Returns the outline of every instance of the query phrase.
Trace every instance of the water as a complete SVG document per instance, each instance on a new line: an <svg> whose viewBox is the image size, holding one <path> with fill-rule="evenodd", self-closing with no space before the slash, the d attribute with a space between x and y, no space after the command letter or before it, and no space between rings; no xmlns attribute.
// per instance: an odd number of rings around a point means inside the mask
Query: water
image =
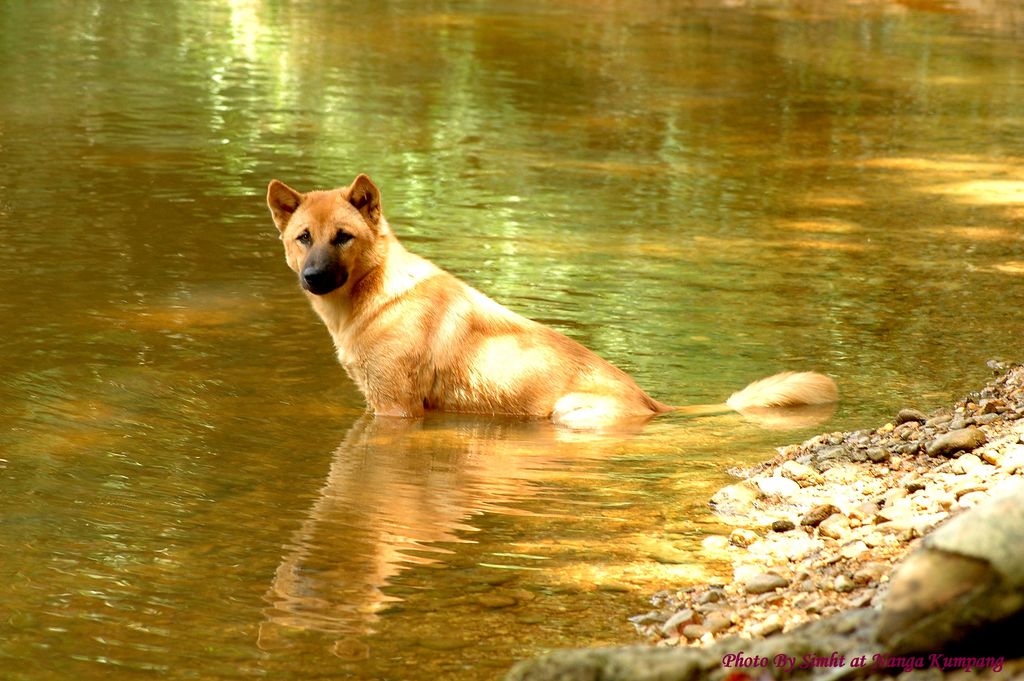
<svg viewBox="0 0 1024 681"><path fill-rule="evenodd" d="M756 461L819 430L870 427L905 405L928 409L981 385L990 356L1019 360L1024 253L1022 6L932 3L523 2L128 2L17 0L0 5L0 461L0 672L3 679L493 678L519 658L556 646L633 642L626 616L641 611L653 590L723 577L726 568L700 551L702 537L723 530L704 505L733 464ZM779 432L732 417L658 420L631 437L575 436L542 423L438 415L399 425L364 416L361 398L332 357L329 338L297 290L262 199L273 176L301 189L345 184L366 171L383 187L385 212L405 243L513 308L565 332L626 369L657 397L675 403L716 402L754 378L785 368L815 368L837 376L844 401L828 424Z"/></svg>

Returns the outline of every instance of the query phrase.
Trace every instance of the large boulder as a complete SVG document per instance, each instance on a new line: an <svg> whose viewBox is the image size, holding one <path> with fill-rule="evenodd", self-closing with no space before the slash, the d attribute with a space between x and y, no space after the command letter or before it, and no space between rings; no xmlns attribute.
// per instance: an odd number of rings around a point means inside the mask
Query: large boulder
<svg viewBox="0 0 1024 681"><path fill-rule="evenodd" d="M888 650L897 654L922 653L943 649L969 638L998 646L1007 629L997 624L1020 613L1024 607L1024 481L1011 480L997 489L989 501L956 517L923 539L920 548L908 556L893 575L878 627L878 637ZM1017 641L1012 647L1018 652L1022 645ZM1020 639L1015 627L1012 638Z"/></svg>

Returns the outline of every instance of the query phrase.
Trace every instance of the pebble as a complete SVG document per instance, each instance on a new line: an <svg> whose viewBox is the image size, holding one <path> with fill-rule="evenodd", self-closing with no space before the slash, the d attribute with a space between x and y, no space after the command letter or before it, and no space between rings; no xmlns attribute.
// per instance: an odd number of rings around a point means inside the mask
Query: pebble
<svg viewBox="0 0 1024 681"><path fill-rule="evenodd" d="M783 533L795 529L796 525L792 520L786 519L781 519L772 521L771 528L774 532Z"/></svg>
<svg viewBox="0 0 1024 681"><path fill-rule="evenodd" d="M708 630L703 626L695 624L688 624L682 628L681 633L686 638L691 640L700 639Z"/></svg>
<svg viewBox="0 0 1024 681"><path fill-rule="evenodd" d="M679 634L681 626L692 622L694 617L694 611L688 608L684 608L673 615L661 626L662 632L666 637Z"/></svg>
<svg viewBox="0 0 1024 681"><path fill-rule="evenodd" d="M971 451L987 442L987 437L983 431L976 427L971 426L953 430L930 441L926 446L926 453L931 456L952 456L961 451Z"/></svg>
<svg viewBox="0 0 1024 681"><path fill-rule="evenodd" d="M724 630L732 626L732 621L730 616L722 612L712 612L705 618L704 627L709 631L716 633Z"/></svg>
<svg viewBox="0 0 1024 681"><path fill-rule="evenodd" d="M755 532L746 528L737 528L730 533L729 542L733 545L743 548L748 547L760 539L759 535Z"/></svg>
<svg viewBox="0 0 1024 681"><path fill-rule="evenodd" d="M838 508L831 504L821 504L810 509L801 519L801 525L805 526L816 527L827 518L831 515L840 512Z"/></svg>
<svg viewBox="0 0 1024 681"><path fill-rule="evenodd" d="M845 593L853 590L856 586L853 580L844 574L840 574L835 579L833 585L833 589L838 592Z"/></svg>
<svg viewBox="0 0 1024 681"><path fill-rule="evenodd" d="M802 487L807 487L821 484L824 480L821 475L811 467L796 461L791 460L783 463L780 467L780 474L796 482Z"/></svg>
<svg viewBox="0 0 1024 681"><path fill-rule="evenodd" d="M756 484L761 493L766 496L778 496L784 498L788 498L794 495L800 491L800 485L795 481L786 477L774 477L758 478Z"/></svg>
<svg viewBox="0 0 1024 681"><path fill-rule="evenodd" d="M898 425L910 422L925 423L928 419L925 414L917 410L909 408L906 408L899 411L893 424Z"/></svg>
<svg viewBox="0 0 1024 681"><path fill-rule="evenodd" d="M745 583L744 590L749 594L764 594L789 585L791 581L773 572L765 572L754 577Z"/></svg>
<svg viewBox="0 0 1024 681"><path fill-rule="evenodd" d="M834 513L818 524L818 531L820 535L838 540L845 538L850 532L850 526L849 519L840 513Z"/></svg>
<svg viewBox="0 0 1024 681"><path fill-rule="evenodd" d="M1000 468L1007 473L1013 474L1019 472L1024 466L1024 445L1014 444L1005 449L1002 460L999 464Z"/></svg>
<svg viewBox="0 0 1024 681"><path fill-rule="evenodd" d="M866 453L867 459L874 463L880 463L889 460L891 455L887 450L879 447L866 449Z"/></svg>
<svg viewBox="0 0 1024 681"><path fill-rule="evenodd" d="M765 621L751 629L751 631L755 636L766 637L783 630L784 625L780 618L776 615L770 615Z"/></svg>
<svg viewBox="0 0 1024 681"><path fill-rule="evenodd" d="M699 603L703 604L716 603L723 601L726 598L724 593L721 588L711 588L703 594L699 599Z"/></svg>
<svg viewBox="0 0 1024 681"><path fill-rule="evenodd" d="M951 466L951 470L958 475L962 475L982 464L982 459L974 454L965 454L954 460Z"/></svg>
<svg viewBox="0 0 1024 681"><path fill-rule="evenodd" d="M840 550L841 556L846 559L854 559L862 555L867 552L869 548L865 541L858 540L845 545Z"/></svg>

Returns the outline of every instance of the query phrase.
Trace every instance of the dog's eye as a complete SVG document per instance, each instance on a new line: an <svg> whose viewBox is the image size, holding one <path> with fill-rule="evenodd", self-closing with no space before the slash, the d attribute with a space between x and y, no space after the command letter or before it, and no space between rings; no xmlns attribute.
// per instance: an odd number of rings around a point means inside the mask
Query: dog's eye
<svg viewBox="0 0 1024 681"><path fill-rule="evenodd" d="M308 246L312 243L312 238L310 232L306 230L299 234L296 240L303 245Z"/></svg>
<svg viewBox="0 0 1024 681"><path fill-rule="evenodd" d="M341 246L347 243L353 239L353 235L343 231L339 231L334 238L333 243L338 246Z"/></svg>

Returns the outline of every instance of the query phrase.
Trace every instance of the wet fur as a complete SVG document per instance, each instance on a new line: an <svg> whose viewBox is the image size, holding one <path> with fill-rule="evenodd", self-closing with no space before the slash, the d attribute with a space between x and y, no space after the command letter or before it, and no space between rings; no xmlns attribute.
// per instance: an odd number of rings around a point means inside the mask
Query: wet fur
<svg viewBox="0 0 1024 681"><path fill-rule="evenodd" d="M363 174L348 187L302 194L276 180L269 184L267 201L285 247L287 264L298 274L306 295L332 335L340 362L364 394L371 409L378 415L416 417L428 410L547 417L560 424L578 428L595 428L624 420L639 419L674 410L694 411L708 407L676 408L649 397L630 376L566 336L511 311L399 244L382 213L379 189ZM835 393L831 380L819 374L792 374L772 385L778 406L834 401ZM329 273L309 277L311 263L331 268ZM762 390L757 397L764 402L770 390ZM322 291L339 282L337 289Z"/></svg>

